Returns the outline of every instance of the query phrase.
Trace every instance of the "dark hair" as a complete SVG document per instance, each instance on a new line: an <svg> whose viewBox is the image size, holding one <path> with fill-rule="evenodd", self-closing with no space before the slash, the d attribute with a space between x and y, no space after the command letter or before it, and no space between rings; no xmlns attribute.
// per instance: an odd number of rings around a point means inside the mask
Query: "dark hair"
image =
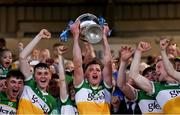
<svg viewBox="0 0 180 115"><path fill-rule="evenodd" d="M100 65L101 69L102 70L104 66L103 66L102 62L98 59L97 58L93 58L84 66L84 70L85 72L88 67L89 66L93 64L97 64Z"/></svg>
<svg viewBox="0 0 180 115"><path fill-rule="evenodd" d="M51 80L52 79L59 79L59 78L58 74L52 74Z"/></svg>
<svg viewBox="0 0 180 115"><path fill-rule="evenodd" d="M4 38L0 38L0 48L2 48L6 47L6 40Z"/></svg>
<svg viewBox="0 0 180 115"><path fill-rule="evenodd" d="M5 52L9 52L7 51L12 52L10 50L6 48L5 49L1 49L0 47L0 55L1 57L4 53Z"/></svg>
<svg viewBox="0 0 180 115"><path fill-rule="evenodd" d="M34 71L38 68L48 68L49 70L49 66L45 63L38 63L36 66L35 64Z"/></svg>
<svg viewBox="0 0 180 115"><path fill-rule="evenodd" d="M146 67L142 73L143 76L145 76L150 70L155 71L155 68L153 67L147 67L147 69Z"/></svg>
<svg viewBox="0 0 180 115"><path fill-rule="evenodd" d="M49 58L45 60L46 62L46 64L51 65L54 63L54 59L50 58Z"/></svg>
<svg viewBox="0 0 180 115"><path fill-rule="evenodd" d="M12 77L19 79L22 79L24 82L25 78L24 75L22 73L19 69L13 69L15 70L10 70L7 74L7 75L6 79L8 79Z"/></svg>
<svg viewBox="0 0 180 115"><path fill-rule="evenodd" d="M178 57L177 56L174 60L174 62L180 62L180 58Z"/></svg>
<svg viewBox="0 0 180 115"><path fill-rule="evenodd" d="M72 88L75 89L74 86L73 81L69 82L67 86L68 90L69 94L70 92L72 89Z"/></svg>
<svg viewBox="0 0 180 115"><path fill-rule="evenodd" d="M65 46L63 44L59 43L55 43L53 46L53 48L61 46Z"/></svg>

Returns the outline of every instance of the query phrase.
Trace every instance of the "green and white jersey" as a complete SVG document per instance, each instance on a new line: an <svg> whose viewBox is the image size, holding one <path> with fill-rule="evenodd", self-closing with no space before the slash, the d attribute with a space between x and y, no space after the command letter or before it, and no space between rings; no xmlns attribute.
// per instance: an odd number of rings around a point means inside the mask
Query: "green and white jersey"
<svg viewBox="0 0 180 115"><path fill-rule="evenodd" d="M10 68L4 68L0 63L0 79L6 78L8 71L9 73Z"/></svg>
<svg viewBox="0 0 180 115"><path fill-rule="evenodd" d="M100 84L99 87L94 88L90 86L90 85L87 80L84 80L79 86L74 89L76 90L75 99L76 103L79 114L110 114L110 110L111 94L111 89L113 88L108 87L105 84L105 83Z"/></svg>
<svg viewBox="0 0 180 115"><path fill-rule="evenodd" d="M50 113L55 111L52 110L57 109L57 105L54 97L53 97L49 94L46 92L42 92L37 86L37 85L32 77L31 77L29 81L28 79L25 83L24 89L22 95L21 95L18 107L18 109L17 113L20 114L50 114Z"/></svg>
<svg viewBox="0 0 180 115"><path fill-rule="evenodd" d="M143 114L158 114L163 113L163 112L160 106L157 102L155 98L151 96L147 95L147 93L141 90L140 90L135 94L137 94L137 98L136 102L137 101L139 106L142 113Z"/></svg>
<svg viewBox="0 0 180 115"><path fill-rule="evenodd" d="M16 100L10 100L8 99L6 94L4 92L0 92L0 115L15 115L16 113L17 104Z"/></svg>
<svg viewBox="0 0 180 115"><path fill-rule="evenodd" d="M153 83L153 96L156 97L157 102L158 102L162 109L164 113L172 114L176 114L178 113L179 115L180 111L180 84L176 84L162 83Z"/></svg>
<svg viewBox="0 0 180 115"><path fill-rule="evenodd" d="M64 100L61 99L61 105L62 103L61 108L61 114L64 115L78 115L77 109L75 105L75 102L72 102L69 96L66 96L68 97Z"/></svg>

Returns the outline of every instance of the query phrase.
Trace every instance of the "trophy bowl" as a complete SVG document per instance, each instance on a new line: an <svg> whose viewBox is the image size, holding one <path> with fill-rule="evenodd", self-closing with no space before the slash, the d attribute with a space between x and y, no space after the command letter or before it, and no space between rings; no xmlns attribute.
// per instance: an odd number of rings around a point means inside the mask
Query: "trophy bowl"
<svg viewBox="0 0 180 115"><path fill-rule="evenodd" d="M90 43L95 44L101 41L102 39L102 35L103 33L102 28L99 24L98 19L95 15L88 13L87 13L80 15L76 20L76 21L80 21L80 36L83 41L86 41Z"/></svg>

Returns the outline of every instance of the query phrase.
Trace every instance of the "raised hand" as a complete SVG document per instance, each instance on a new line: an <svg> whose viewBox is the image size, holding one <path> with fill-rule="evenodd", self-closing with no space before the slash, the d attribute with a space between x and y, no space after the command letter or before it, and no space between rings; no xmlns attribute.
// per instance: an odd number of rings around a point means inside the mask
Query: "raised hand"
<svg viewBox="0 0 180 115"><path fill-rule="evenodd" d="M74 38L74 39L78 39L79 38L80 28L80 21L76 21L76 22L71 25L70 24L70 29L72 34Z"/></svg>
<svg viewBox="0 0 180 115"><path fill-rule="evenodd" d="M47 39L51 38L51 34L48 30L44 29L42 29L38 34L39 37L42 38L47 38Z"/></svg>
<svg viewBox="0 0 180 115"><path fill-rule="evenodd" d="M103 38L108 36L108 32L110 31L108 26L106 24L103 28L103 35L104 37Z"/></svg>
<svg viewBox="0 0 180 115"><path fill-rule="evenodd" d="M129 46L122 46L120 50L120 54L122 62L123 61L128 61L129 59L132 55L134 50Z"/></svg>
<svg viewBox="0 0 180 115"><path fill-rule="evenodd" d="M170 42L170 40L166 38L162 39L160 41L160 47L163 51L164 50L169 46Z"/></svg>
<svg viewBox="0 0 180 115"><path fill-rule="evenodd" d="M151 49L151 45L149 43L145 42L143 42L141 41L138 45L137 50L141 51L142 52L146 52L150 50Z"/></svg>
<svg viewBox="0 0 180 115"><path fill-rule="evenodd" d="M62 47L58 47L58 55L61 55L67 52L68 48L67 46L60 46Z"/></svg>

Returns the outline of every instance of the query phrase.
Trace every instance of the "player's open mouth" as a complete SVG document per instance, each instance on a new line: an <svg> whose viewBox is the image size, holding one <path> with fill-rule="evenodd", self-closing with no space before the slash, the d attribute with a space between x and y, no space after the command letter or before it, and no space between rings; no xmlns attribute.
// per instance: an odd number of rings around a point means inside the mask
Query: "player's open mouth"
<svg viewBox="0 0 180 115"><path fill-rule="evenodd" d="M95 75L91 77L94 79L97 79L99 77Z"/></svg>
<svg viewBox="0 0 180 115"><path fill-rule="evenodd" d="M16 89L11 90L14 92L12 93L16 93L20 90Z"/></svg>
<svg viewBox="0 0 180 115"><path fill-rule="evenodd" d="M10 62L6 62L4 63L5 67L8 67L10 64Z"/></svg>

